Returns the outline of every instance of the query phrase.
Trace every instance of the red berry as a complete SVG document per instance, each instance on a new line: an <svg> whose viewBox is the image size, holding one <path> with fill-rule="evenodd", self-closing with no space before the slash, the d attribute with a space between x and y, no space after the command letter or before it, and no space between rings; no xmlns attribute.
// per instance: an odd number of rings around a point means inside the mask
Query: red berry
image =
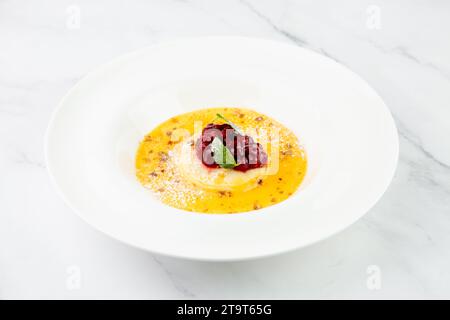
<svg viewBox="0 0 450 320"><path fill-rule="evenodd" d="M233 169L235 170L245 172L251 169L260 168L267 164L268 157L261 144L257 143L249 136L245 135L241 135L228 124L209 124L202 130L202 135L198 140L196 144L196 150L197 156L202 162L206 166L210 168L218 168L219 166L214 160L212 151L211 150L211 144L214 138L218 137L223 141L225 146L229 149L238 165Z"/></svg>

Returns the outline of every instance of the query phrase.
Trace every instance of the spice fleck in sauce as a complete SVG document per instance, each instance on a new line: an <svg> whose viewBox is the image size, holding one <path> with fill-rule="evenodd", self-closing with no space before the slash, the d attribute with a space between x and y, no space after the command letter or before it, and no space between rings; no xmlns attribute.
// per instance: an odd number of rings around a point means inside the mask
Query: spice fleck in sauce
<svg viewBox="0 0 450 320"><path fill-rule="evenodd" d="M136 175L141 184L153 191L162 202L170 206L189 211L208 213L235 213L256 210L282 202L295 193L305 176L307 165L306 155L293 132L276 121L264 115L248 109L234 108L210 108L196 111L176 116L159 125L142 140L136 155ZM235 168L226 168L215 165L205 165L198 156L198 142L204 128L214 121L214 124L224 124L223 119L217 119L217 113L230 121L258 144L264 155L264 163L257 162L257 165L243 167L237 163Z"/></svg>

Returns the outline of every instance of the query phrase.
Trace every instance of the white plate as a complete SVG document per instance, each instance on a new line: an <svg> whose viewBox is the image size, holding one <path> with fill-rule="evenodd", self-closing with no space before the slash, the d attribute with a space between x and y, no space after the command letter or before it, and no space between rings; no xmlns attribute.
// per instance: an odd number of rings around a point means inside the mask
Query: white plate
<svg viewBox="0 0 450 320"><path fill-rule="evenodd" d="M160 254L203 260L241 260L271 255L306 246L326 238L347 227L358 219L374 205L389 185L394 173L398 157L398 138L394 121L382 100L366 82L344 67L325 57L295 46L265 40L229 37L215 37L183 40L151 47L119 58L95 70L78 83L63 100L52 118L47 135L46 152L49 171L63 198L88 223L107 234L128 244ZM134 178L134 153L143 136L169 117L195 109L218 106L247 107L273 117L294 130L305 147L309 158L309 169L300 190L285 202L255 212L227 215L215 215L184 212L167 206L154 199Z"/></svg>

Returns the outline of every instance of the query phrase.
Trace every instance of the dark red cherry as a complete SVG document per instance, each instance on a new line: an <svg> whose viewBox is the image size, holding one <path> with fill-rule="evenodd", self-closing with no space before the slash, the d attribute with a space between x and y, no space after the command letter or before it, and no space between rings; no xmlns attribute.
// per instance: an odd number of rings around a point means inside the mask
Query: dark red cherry
<svg viewBox="0 0 450 320"><path fill-rule="evenodd" d="M211 149L211 144L215 137L219 137L227 148L229 149L238 165L232 169L245 172L251 169L260 168L267 164L267 155L261 144L255 143L252 137L245 135L241 135L228 124L208 124L203 130L201 136L196 143L196 149L197 157L201 160L203 164L209 168L219 168L220 166L215 162L213 157L214 155Z"/></svg>

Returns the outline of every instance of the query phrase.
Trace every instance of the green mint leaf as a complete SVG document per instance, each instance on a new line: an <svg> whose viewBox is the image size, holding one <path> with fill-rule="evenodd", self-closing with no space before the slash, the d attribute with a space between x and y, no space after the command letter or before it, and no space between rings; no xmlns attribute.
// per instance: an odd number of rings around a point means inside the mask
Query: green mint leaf
<svg viewBox="0 0 450 320"><path fill-rule="evenodd" d="M231 169L237 166L237 164L232 154L229 149L225 146L220 138L216 137L215 137L211 144L211 149L214 154L213 158L218 165L223 168L230 169Z"/></svg>
<svg viewBox="0 0 450 320"><path fill-rule="evenodd" d="M243 133L241 129L236 125L232 122L223 116L221 114L217 113L217 117L223 120L231 126L235 131L241 135L243 135Z"/></svg>

